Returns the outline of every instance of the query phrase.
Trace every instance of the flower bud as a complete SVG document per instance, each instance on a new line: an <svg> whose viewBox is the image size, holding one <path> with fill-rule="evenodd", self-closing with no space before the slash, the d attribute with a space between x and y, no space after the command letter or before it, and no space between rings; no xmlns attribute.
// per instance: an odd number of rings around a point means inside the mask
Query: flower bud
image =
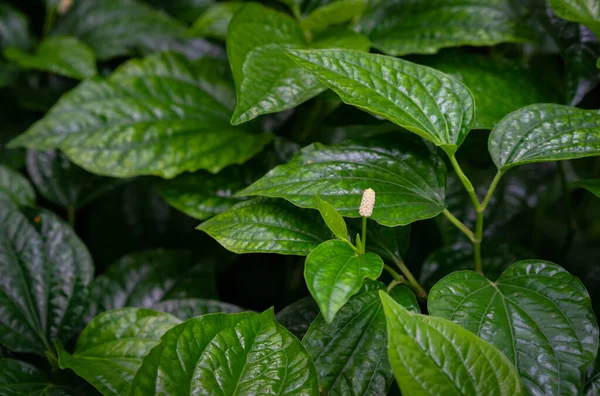
<svg viewBox="0 0 600 396"><path fill-rule="evenodd" d="M375 191L369 187L368 189L364 190L360 207L359 212L360 216L365 217L371 217L375 203Z"/></svg>

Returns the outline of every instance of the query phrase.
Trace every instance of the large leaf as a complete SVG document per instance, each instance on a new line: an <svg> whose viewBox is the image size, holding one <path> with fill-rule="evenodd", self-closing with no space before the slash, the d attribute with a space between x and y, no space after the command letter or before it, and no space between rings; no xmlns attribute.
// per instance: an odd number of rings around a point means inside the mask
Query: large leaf
<svg viewBox="0 0 600 396"><path fill-rule="evenodd" d="M253 199L239 204L201 224L198 229L207 233L227 249L236 253L273 253L306 256L322 242L331 238L332 234L316 211L303 210L281 200Z"/></svg>
<svg viewBox="0 0 600 396"><path fill-rule="evenodd" d="M600 8L595 0L550 0L551 7L557 15L567 20L581 23L589 27L600 39Z"/></svg>
<svg viewBox="0 0 600 396"><path fill-rule="evenodd" d="M0 358L0 391L3 396L43 395L46 396L66 396L71 394L68 390L51 383L48 377L35 367L27 363L12 359Z"/></svg>
<svg viewBox="0 0 600 396"><path fill-rule="evenodd" d="M100 314L86 326L79 337L74 351L72 355L59 346L59 364L62 369L70 368L81 377L85 379L105 396L118 396L127 395L132 379L142 364L142 360L154 346L158 344L162 334L182 321L166 313L160 313L147 309L125 308Z"/></svg>
<svg viewBox="0 0 600 396"><path fill-rule="evenodd" d="M141 60L131 60L121 67L106 81L88 80L61 98L45 117L10 143L14 146L24 146L35 149L61 149L78 165L94 173L118 177L127 177L146 174L171 178L182 172L203 169L215 172L230 164L244 162L259 151L272 137L268 134L255 134L229 125L229 119L235 100L225 63L208 59L193 62L178 54L161 53Z"/></svg>
<svg viewBox="0 0 600 396"><path fill-rule="evenodd" d="M403 393L417 396L424 395L482 395L514 396L522 395L522 387L518 373L507 357L494 347L461 327L443 318L413 314L384 292L379 291L386 317L389 348L388 355L397 381Z"/></svg>
<svg viewBox="0 0 600 396"><path fill-rule="evenodd" d="M600 179L590 179L588 180L581 180L574 183L575 186L583 188L591 192L595 195L600 198Z"/></svg>
<svg viewBox="0 0 600 396"><path fill-rule="evenodd" d="M0 50L10 47L16 47L24 49L31 47L33 40L29 30L29 24L26 16L16 9L4 2L0 4Z"/></svg>
<svg viewBox="0 0 600 396"><path fill-rule="evenodd" d="M436 284L429 294L428 305L430 314L451 320L499 348L517 367L527 394L577 394L582 392L582 379L586 369L593 362L598 346L598 327L587 291L581 282L556 264L537 260L527 260L515 263L504 272L496 282L492 282L481 275L470 271L460 271L449 275Z"/></svg>
<svg viewBox="0 0 600 396"><path fill-rule="evenodd" d="M88 286L93 276L94 270L91 258L87 250L70 227L53 214L44 210L32 209L27 211L27 216L0 203L0 295L0 344L14 351L34 353L43 356L45 352L53 352L52 343L56 340L67 341L79 328L82 323L88 295Z"/></svg>
<svg viewBox="0 0 600 396"><path fill-rule="evenodd" d="M301 340L319 313L319 308L312 296L307 296L287 306L277 313L276 320L283 326L293 334Z"/></svg>
<svg viewBox="0 0 600 396"><path fill-rule="evenodd" d="M197 19L189 30L187 35L201 37L208 37L225 40L227 33L229 24L235 13L241 9L246 4L242 2L227 2L225 3L216 3L211 6Z"/></svg>
<svg viewBox="0 0 600 396"><path fill-rule="evenodd" d="M520 109L506 116L493 130L489 137L488 148L494 162L500 171L505 171L515 166L528 163L575 159L584 157L600 155L600 110L584 110L572 107L552 104L537 104Z"/></svg>
<svg viewBox="0 0 600 396"><path fill-rule="evenodd" d="M326 87L310 74L287 57L283 52L283 48L307 48L303 31L297 21L285 14L255 3L250 3L236 13L230 23L227 38L227 52L235 80L238 101L231 120L234 125L248 121L260 115L277 112L292 108L324 91ZM349 31L345 36L351 36L355 40L345 40L345 44L355 49L368 50L369 46L368 40L361 39L361 35ZM321 44L316 41L312 45L319 48Z"/></svg>
<svg viewBox="0 0 600 396"><path fill-rule="evenodd" d="M131 396L148 396L161 394L186 395L211 394L232 395L252 395L266 394L319 396L318 381L313 362L298 340L275 321L273 313L270 309L261 314L251 313L227 314L213 314L191 319L167 332L161 339L161 343L150 352L136 376L131 389Z"/></svg>
<svg viewBox="0 0 600 396"><path fill-rule="evenodd" d="M73 164L62 152L55 150L38 151L28 150L26 165L28 173L39 192L47 199L65 208L78 209L121 183L121 179L108 178L91 174Z"/></svg>
<svg viewBox="0 0 600 396"><path fill-rule="evenodd" d="M305 148L287 164L276 167L261 179L239 193L239 195L257 195L284 198L301 207L316 208L315 193L334 206L344 217L359 217L358 211L364 190L371 187L376 193L376 202L372 217L378 223L388 226L405 225L415 221L433 217L442 212L445 207L446 170L442 160L435 156L418 138L405 134L397 133L337 145L327 146L316 143Z"/></svg>
<svg viewBox="0 0 600 396"><path fill-rule="evenodd" d="M98 60L107 60L117 56L134 55L136 50L149 44L153 41L159 41L168 38L181 37L185 35L185 26L156 10L137 0L77 0L63 19L59 20L53 32L57 34L75 36L90 46L94 51Z"/></svg>
<svg viewBox="0 0 600 396"><path fill-rule="evenodd" d="M360 395L369 396L386 395L393 381L393 372L387 357L387 341L386 322L378 292L385 286L377 281L373 286L366 287L353 297L349 301L338 313L332 323L328 324L320 314L313 323L301 342L313 358L320 378L321 395ZM412 312L419 312L419 307L413 293L407 287L397 287L392 290L392 297Z"/></svg>
<svg viewBox="0 0 600 396"><path fill-rule="evenodd" d="M3 197L13 202L18 205L25 206L34 206L36 197L33 188L27 179L19 173L5 166L0 165L0 197Z"/></svg>
<svg viewBox="0 0 600 396"><path fill-rule="evenodd" d="M337 240L331 240L321 244L310 253L306 259L304 274L308 288L315 299L326 322L331 324L336 314L361 287L365 278L375 280L380 276L383 269L383 260L374 253L358 254L349 243Z"/></svg>
<svg viewBox="0 0 600 396"><path fill-rule="evenodd" d="M474 100L468 89L462 84L448 75L434 69L397 58L351 50L289 50L288 52L293 59L339 95L344 102L383 117L411 131L441 147L451 155L456 151L472 128L474 120Z"/></svg>
<svg viewBox="0 0 600 396"><path fill-rule="evenodd" d="M178 298L176 299L170 299L161 301L153 305L151 309L158 311L168 313L183 320L211 313L238 313L246 310L235 305L220 301L195 298Z"/></svg>
<svg viewBox="0 0 600 396"><path fill-rule="evenodd" d="M57 74L81 80L93 76L97 73L94 54L89 47L75 38L71 37L64 37L56 36L44 40L40 44L35 53L31 54L19 48L15 47L8 48L4 52L5 57L26 69L33 69Z"/></svg>
<svg viewBox="0 0 600 396"><path fill-rule="evenodd" d="M126 255L115 263L104 273L95 280L92 287L92 313L98 313L128 306L150 308L161 301L174 298L181 298L200 297L209 298L216 297L216 284L213 265L215 260L208 257L198 257L190 251L184 250L174 250L159 249Z"/></svg>

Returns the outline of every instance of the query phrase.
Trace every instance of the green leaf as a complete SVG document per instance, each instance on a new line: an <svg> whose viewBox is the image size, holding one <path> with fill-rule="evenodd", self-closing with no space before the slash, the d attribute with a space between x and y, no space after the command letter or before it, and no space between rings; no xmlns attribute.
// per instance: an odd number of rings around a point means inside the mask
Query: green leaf
<svg viewBox="0 0 600 396"><path fill-rule="evenodd" d="M228 2L226 3L217 3L212 5L197 19L189 30L187 35L194 37L208 37L222 40L226 39L229 24L235 13L241 9L246 3L240 2Z"/></svg>
<svg viewBox="0 0 600 396"><path fill-rule="evenodd" d="M260 314L253 313L225 314L212 314L190 319L167 332L161 339L161 343L150 352L136 376L131 389L131 396L146 396L162 394L184 395L201 394L241 395L268 394L319 396L317 377L311 358L297 339L275 321L272 309Z"/></svg>
<svg viewBox="0 0 600 396"><path fill-rule="evenodd" d="M365 288L351 298L348 302L338 313L332 323L328 324L320 314L313 323L301 342L314 359L320 381L321 395L360 395L371 396L386 395L393 381L393 372L387 357L387 342L386 321L378 291L386 287L380 282L375 282L375 287ZM393 298L412 312L419 312L419 307L413 293L407 287L397 287L392 290Z"/></svg>
<svg viewBox="0 0 600 396"><path fill-rule="evenodd" d="M29 150L27 154L27 160L26 164L28 173L39 192L47 199L63 207L76 209L80 208L123 182L122 179L115 179L98 176L85 171L72 163L64 153L56 150L37 151Z"/></svg>
<svg viewBox="0 0 600 396"><path fill-rule="evenodd" d="M161 301L153 305L151 309L158 311L168 313L181 319L184 320L203 315L213 313L238 313L246 310L235 305L220 301L195 298L178 298L176 299L170 299Z"/></svg>
<svg viewBox="0 0 600 396"><path fill-rule="evenodd" d="M93 77L97 73L94 53L89 47L80 41L73 37L66 37L54 36L42 41L38 47L35 53L31 54L23 50L16 47L7 48L4 52L4 56L11 61L26 69L32 69L56 74L81 80L86 78Z"/></svg>
<svg viewBox="0 0 600 396"><path fill-rule="evenodd" d="M312 296L307 296L287 306L277 313L276 318L277 322L279 323L298 338L302 339L312 323L319 313L319 308Z"/></svg>
<svg viewBox="0 0 600 396"><path fill-rule="evenodd" d="M584 24L588 27L600 38L600 8L594 0L550 0L550 4L554 12L560 17L567 20Z"/></svg>
<svg viewBox="0 0 600 396"><path fill-rule="evenodd" d="M315 197L316 201L317 208L326 224L336 237L341 240L346 241L348 240L348 231L343 217L339 213L335 207L320 198L317 194Z"/></svg>
<svg viewBox="0 0 600 396"><path fill-rule="evenodd" d="M517 65L513 62L502 58L495 58L470 53L454 51L446 51L434 57L419 57L416 62L425 64L450 75L456 78L467 86L473 95L476 105L476 115L473 129L491 129L506 115L522 107L536 103L553 102L559 103L561 98L554 91L546 87L546 83L536 76L534 72Z"/></svg>
<svg viewBox="0 0 600 396"><path fill-rule="evenodd" d="M572 107L552 104L537 104L520 109L506 116L493 130L489 137L488 148L494 162L499 170L503 172L515 166L529 163L567 160L600 155L600 110L584 110Z"/></svg>
<svg viewBox="0 0 600 396"><path fill-rule="evenodd" d="M331 27L316 34L310 48L317 49L343 48L354 49L361 51L368 52L370 48L370 41L366 36L343 27ZM315 78L309 73L307 73L302 69L301 73L305 74L309 78Z"/></svg>
<svg viewBox="0 0 600 396"><path fill-rule="evenodd" d="M36 196L33 188L27 179L19 173L5 166L0 165L0 197L4 197L18 205L23 206L31 206L35 205Z"/></svg>
<svg viewBox="0 0 600 396"><path fill-rule="evenodd" d="M358 20L365 6L365 0L337 0L324 5L316 9L302 20L302 25L305 30L316 31L324 29L330 26L335 26Z"/></svg>
<svg viewBox="0 0 600 396"><path fill-rule="evenodd" d="M81 327L88 296L88 287L93 277L94 269L91 258L86 248L69 226L52 213L39 209L28 209L25 215L7 205L0 204L0 272L2 276L0 283L0 344L17 352L33 353L43 356L46 351L52 352L52 344L56 339L65 342Z"/></svg>
<svg viewBox="0 0 600 396"><path fill-rule="evenodd" d="M212 5L216 0L147 0L148 2L156 7L164 10L177 18L186 22L192 22L196 19Z"/></svg>
<svg viewBox="0 0 600 396"><path fill-rule="evenodd" d="M580 394L582 390L582 379L586 369L594 360L598 346L598 327L587 291L581 282L556 264L539 260L526 260L515 263L506 270L495 283L476 273L469 271L459 271L445 277L431 290L428 301L428 307L430 314L451 320L499 348L518 369L527 394Z"/></svg>
<svg viewBox="0 0 600 396"><path fill-rule="evenodd" d="M180 54L160 53L147 58L131 60L116 70L107 81L87 80L61 98L45 117L11 142L12 147L18 146L36 149L62 149L74 163L93 173L117 177L128 177L140 175L155 175L171 178L182 172L204 169L214 173L231 164L244 162L262 149L272 138L270 134L255 134L245 129L231 127L229 117L236 101L229 78L226 64L206 58L198 61L190 61Z"/></svg>
<svg viewBox="0 0 600 396"><path fill-rule="evenodd" d="M364 190L371 187L376 193L376 203L371 219L387 226L405 225L412 222L437 216L445 207L446 170L442 160L431 152L421 140L408 134L397 133L328 146L315 143L305 148L287 164L278 166L252 185L238 193L238 195L254 195L283 198L301 207L316 208L315 193L332 204L345 217L359 217L358 211Z"/></svg>
<svg viewBox="0 0 600 396"><path fill-rule="evenodd" d="M472 127L474 120L474 99L466 87L451 77L434 69L396 58L350 50L288 50L288 54L300 65L312 73L320 80L339 95L344 102L385 118L441 147L450 154L454 153L461 144Z"/></svg>
<svg viewBox="0 0 600 396"><path fill-rule="evenodd" d="M593 364L589 367L584 388L584 396L597 396L600 392L600 354L598 354Z"/></svg>
<svg viewBox="0 0 600 396"><path fill-rule="evenodd" d="M51 383L47 376L35 367L27 363L12 359L0 358L0 389L3 396L43 395L46 396L66 396L72 394L68 391Z"/></svg>
<svg viewBox="0 0 600 396"><path fill-rule="evenodd" d="M126 308L100 314L88 324L79 337L74 351L72 355L65 351L62 345L58 346L60 368L65 369L70 368L78 375L90 383L105 396L112 395L117 396L127 395L132 381L136 373L142 364L143 359L160 340L161 335L181 322L175 317L165 313L156 312L148 309Z"/></svg>
<svg viewBox="0 0 600 396"><path fill-rule="evenodd" d="M591 179L587 180L581 180L574 183L572 184L575 186L583 188L591 192L595 195L600 198L600 179Z"/></svg>
<svg viewBox="0 0 600 396"><path fill-rule="evenodd" d="M209 257L198 257L190 251L184 250L175 250L157 249L127 255L109 267L107 271L97 277L92 286L92 314L130 306L136 307L151 308L160 301L175 298L186 298L195 297L212 298L217 296L216 281L213 268L216 260Z"/></svg>
<svg viewBox="0 0 600 396"><path fill-rule="evenodd" d="M33 38L30 32L27 17L17 9L3 2L4 3L0 3L0 26L2 27L0 30L0 50L3 50L9 47L17 47L23 49L28 49L32 46Z"/></svg>
<svg viewBox="0 0 600 396"><path fill-rule="evenodd" d="M380 276L383 269L383 262L380 257L373 253L359 255L349 243L336 240L331 240L321 244L306 257L304 275L309 290L315 299L326 322L331 324L336 314L361 287L365 278L375 280Z"/></svg>
<svg viewBox="0 0 600 396"><path fill-rule="evenodd" d="M322 242L331 239L331 233L317 213L313 211L303 210L281 200L253 199L239 204L201 224L198 229L205 232L216 240L227 249L235 253L273 253L306 256Z"/></svg>
<svg viewBox="0 0 600 396"><path fill-rule="evenodd" d="M70 35L76 37L91 47L99 60L104 61L118 56L135 55L138 49L152 42L184 36L186 28L177 21L137 0L77 0L64 18L60 19L52 33L60 35Z"/></svg>
<svg viewBox="0 0 600 396"><path fill-rule="evenodd" d="M256 3L249 3L235 14L229 25L226 47L235 82L238 102L230 122L235 125L249 121L260 115L278 112L295 107L324 91L326 87L310 74L295 63L284 54L283 48L307 48L303 31L297 21L288 15ZM351 40L346 39L333 41L328 37L325 43L336 45L349 45L353 48L364 49L365 40L357 39L357 33L350 33ZM324 44L315 40L312 46L319 48Z"/></svg>
<svg viewBox="0 0 600 396"><path fill-rule="evenodd" d="M567 93L567 103L573 106L578 105L584 98L589 93L595 88L600 81L600 73L594 63L595 59L600 55L600 44L596 41L586 41L592 33L585 29L581 29L588 33L582 35L581 43L575 43L564 50L563 55L566 71L565 82Z"/></svg>
<svg viewBox="0 0 600 396"><path fill-rule="evenodd" d="M401 0L370 0L361 20L362 31L369 36L375 48L387 54L396 56L408 54L430 54L435 53L442 48L464 46L490 46L505 42L516 43L530 41L532 34L525 29L520 17L515 10L510 0L480 0L476 1L446 0L413 1Z"/></svg>
<svg viewBox="0 0 600 396"><path fill-rule="evenodd" d="M156 190L165 201L171 206L191 217L200 220L207 219L225 211L235 204L245 199L234 194L248 186L262 174L248 165L243 166L229 166L215 175L205 171L199 171L192 173L186 173L170 180L158 180L155 184Z"/></svg>
<svg viewBox="0 0 600 396"><path fill-rule="evenodd" d="M379 291L387 321L388 343L389 347L388 354L396 379L403 393L417 396L437 394L444 395L498 395L511 396L522 395L521 381L515 368L505 355L494 347L456 324L442 318L411 313L383 291Z"/></svg>

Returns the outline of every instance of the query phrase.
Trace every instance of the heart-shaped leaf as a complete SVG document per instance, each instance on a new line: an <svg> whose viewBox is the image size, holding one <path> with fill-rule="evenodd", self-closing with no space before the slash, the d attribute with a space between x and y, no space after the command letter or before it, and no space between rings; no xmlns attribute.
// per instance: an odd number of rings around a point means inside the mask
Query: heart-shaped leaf
<svg viewBox="0 0 600 396"><path fill-rule="evenodd" d="M375 280L380 276L383 269L383 260L374 253L358 254L349 243L337 240L331 240L321 244L310 253L306 258L304 274L308 288L315 299L326 322L331 323L337 313L353 295L359 291L365 278Z"/></svg>
<svg viewBox="0 0 600 396"><path fill-rule="evenodd" d="M184 320L203 315L213 313L238 313L246 310L235 305L220 301L195 298L178 298L176 299L170 299L161 301L153 305L151 309L158 311L168 313L181 319Z"/></svg>
<svg viewBox="0 0 600 396"><path fill-rule="evenodd" d="M3 197L13 202L18 205L25 206L34 206L36 197L33 188L27 179L19 173L5 166L0 165L0 197Z"/></svg>
<svg viewBox="0 0 600 396"><path fill-rule="evenodd" d="M348 236L348 232L346 224L343 217L339 213L335 207L320 198L316 194L316 200L317 208L326 224L331 231L338 239L343 240L347 240Z"/></svg>
<svg viewBox="0 0 600 396"><path fill-rule="evenodd" d="M321 395L360 395L369 396L386 395L393 381L393 372L387 357L387 342L386 321L378 291L386 287L380 282L373 282L349 300L347 304L338 312L333 322L328 324L320 314L313 323L301 342L313 358L319 375ZM413 293L407 287L395 287L391 293L393 298L412 312L419 312L419 307Z"/></svg>
<svg viewBox="0 0 600 396"><path fill-rule="evenodd" d="M93 276L94 270L91 258L86 248L70 227L52 213L38 209L28 209L25 215L8 205L0 204L0 295L0 344L14 351L32 353L44 356L45 352L53 353L52 343L56 340L66 342L82 325L88 294L88 286Z"/></svg>
<svg viewBox="0 0 600 396"><path fill-rule="evenodd" d="M591 192L595 195L600 198L600 179L591 179L587 180L581 180L574 183L572 184L574 185L585 189Z"/></svg>
<svg viewBox="0 0 600 396"><path fill-rule="evenodd" d="M275 321L272 309L263 313L213 314L190 319L164 334L159 345L153 349L145 359L132 384L131 396L148 396L162 394L185 395L208 394L237 395L271 394L319 396L317 375L311 358L296 338Z"/></svg>
<svg viewBox="0 0 600 396"><path fill-rule="evenodd" d="M106 396L118 396L127 395L132 379L142 364L142 360L154 346L159 343L161 335L182 321L175 317L165 313L156 312L148 309L125 308L100 314L89 323L79 336L75 350L72 355L59 346L59 364L62 369L70 368L78 375L86 380Z"/></svg>
<svg viewBox="0 0 600 396"><path fill-rule="evenodd" d="M574 159L600 155L600 110L584 110L567 106L552 104L536 104L518 110L506 116L492 131L489 138L488 149L494 162L500 171L505 171L515 166L530 163Z"/></svg>
<svg viewBox="0 0 600 396"><path fill-rule="evenodd" d="M430 314L449 319L494 345L504 353L517 367L527 394L577 394L582 392L582 379L585 371L595 358L598 345L598 328L587 291L579 280L555 264L537 260L527 260L515 263L506 270L496 282L492 282L481 275L470 271L461 271L448 275L435 285L429 294L428 305Z"/></svg>
<svg viewBox="0 0 600 396"><path fill-rule="evenodd" d="M455 79L437 70L400 59L381 55L364 53L359 51L336 49L332 50L287 50L293 60L310 72L339 95L344 102L383 117L443 148L451 156L458 148L474 124L474 100L468 89Z"/></svg>
<svg viewBox="0 0 600 396"><path fill-rule="evenodd" d="M60 36L56 36L45 39L41 42L34 54L30 54L22 49L15 47L8 48L4 52L4 56L21 67L27 69L31 69L58 74L76 79L83 79L91 77L97 74L95 57L93 51L85 44L73 37Z"/></svg>
<svg viewBox="0 0 600 396"><path fill-rule="evenodd" d="M228 165L244 162L262 149L272 139L270 134L253 134L246 130L232 127L228 121L236 100L229 79L225 63L206 58L198 61L190 61L180 54L160 53L147 58L131 60L116 70L107 81L87 80L61 98L45 117L32 126L27 132L12 141L10 145L39 149L61 149L78 165L94 173L117 177L127 177L139 175L156 175L171 178L182 172L205 169L215 173Z"/></svg>
<svg viewBox="0 0 600 396"><path fill-rule="evenodd" d="M277 322L283 326L298 338L302 340L304 336L312 322L313 322L319 313L319 308L312 296L307 296L287 306L277 313L276 318Z"/></svg>
<svg viewBox="0 0 600 396"><path fill-rule="evenodd" d="M2 395L7 396L39 395L50 396L67 396L72 394L68 389L64 389L51 383L48 377L35 367L27 363L12 359L0 358L0 388Z"/></svg>
<svg viewBox="0 0 600 396"><path fill-rule="evenodd" d="M322 242L331 238L331 232L324 223L318 212L300 209L282 200L253 199L236 205L224 212L201 224L198 229L207 233L227 249L236 253L273 253L306 256ZM247 235L252 235L251 239Z"/></svg>
<svg viewBox="0 0 600 396"><path fill-rule="evenodd" d="M373 47L387 54L396 56L415 53L424 54L436 53L441 48L469 45L474 46L490 46L505 42L522 42L531 40L532 34L524 28L524 24L510 0L481 0L473 1L451 0L423 0L417 1L395 0L370 0L361 20L361 27L373 42Z"/></svg>
<svg viewBox="0 0 600 396"><path fill-rule="evenodd" d="M316 208L315 193L334 206L344 217L359 217L358 211L364 190L368 188L375 190L377 198L372 218L381 224L388 226L406 225L412 222L437 216L445 207L445 194L446 172L443 161L429 150L420 139L406 134L396 133L337 145L327 146L316 143L305 148L287 164L279 166L237 195L256 195L283 198L301 207Z"/></svg>
<svg viewBox="0 0 600 396"><path fill-rule="evenodd" d="M588 27L600 38L600 8L595 1L581 0L550 0L550 4L554 12L559 16L564 19L584 24Z"/></svg>
<svg viewBox="0 0 600 396"><path fill-rule="evenodd" d="M403 393L417 396L424 395L474 395L484 396L488 395L509 396L522 395L521 382L517 371L508 358L497 349L468 331L446 319L412 313L383 291L379 291L387 323L388 343L389 347L388 356L400 389Z"/></svg>
<svg viewBox="0 0 600 396"><path fill-rule="evenodd" d="M208 37L222 40L226 39L229 24L235 13L241 9L246 3L240 2L227 2L225 3L216 3L210 6L194 23L188 32L188 36L201 37Z"/></svg>
<svg viewBox="0 0 600 396"><path fill-rule="evenodd" d="M37 151L29 150L27 154L26 166L29 175L39 192L47 199L65 208L78 209L123 182L121 179L108 178L91 174L75 165L70 161L64 153L56 150Z"/></svg>

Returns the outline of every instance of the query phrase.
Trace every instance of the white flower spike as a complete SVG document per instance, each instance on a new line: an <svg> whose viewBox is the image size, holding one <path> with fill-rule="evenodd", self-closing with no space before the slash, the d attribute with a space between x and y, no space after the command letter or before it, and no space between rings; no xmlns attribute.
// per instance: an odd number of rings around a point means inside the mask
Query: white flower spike
<svg viewBox="0 0 600 396"><path fill-rule="evenodd" d="M371 217L375 203L375 191L371 188L367 188L369 189L364 190L360 207L359 212L360 216L365 217Z"/></svg>

